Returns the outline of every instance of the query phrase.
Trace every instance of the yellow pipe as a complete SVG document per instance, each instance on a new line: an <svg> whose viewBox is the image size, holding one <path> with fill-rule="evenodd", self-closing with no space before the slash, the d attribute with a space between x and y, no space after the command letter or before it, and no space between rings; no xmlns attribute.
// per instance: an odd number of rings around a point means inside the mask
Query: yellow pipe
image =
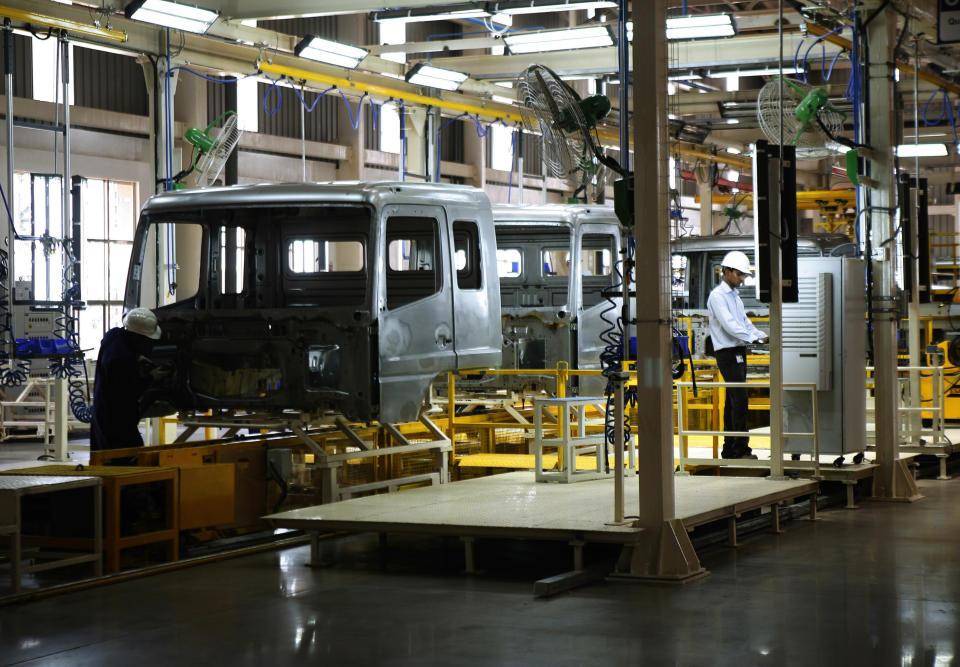
<svg viewBox="0 0 960 667"><path fill-rule="evenodd" d="M855 203L855 190L812 190L810 191L796 191L797 210L811 210L820 208L821 201L829 204L843 203L853 207ZM715 198L715 202L722 206L730 203L735 199L738 204L743 204L749 208L752 204L752 193L740 193L742 194ZM695 201L699 201L699 195L695 195Z"/></svg>
<svg viewBox="0 0 960 667"><path fill-rule="evenodd" d="M752 161L732 155L724 156L708 152L685 146L677 142L671 142L671 152L679 155L740 167L747 170L752 169Z"/></svg>
<svg viewBox="0 0 960 667"><path fill-rule="evenodd" d="M119 42L127 42L127 35L124 31L107 28L102 28L75 21L37 13L32 11L22 10L5 6L0 6L0 16L23 22L66 31L73 34L77 34L108 39Z"/></svg>
<svg viewBox="0 0 960 667"><path fill-rule="evenodd" d="M259 62L258 67L261 72L287 76L292 79L313 81L346 89L358 91L386 98L392 98L453 111L464 112L518 123L522 120L519 112L507 111L494 107L489 108L455 101L421 95L377 84L355 81L346 78L319 73L304 69L264 62Z"/></svg>

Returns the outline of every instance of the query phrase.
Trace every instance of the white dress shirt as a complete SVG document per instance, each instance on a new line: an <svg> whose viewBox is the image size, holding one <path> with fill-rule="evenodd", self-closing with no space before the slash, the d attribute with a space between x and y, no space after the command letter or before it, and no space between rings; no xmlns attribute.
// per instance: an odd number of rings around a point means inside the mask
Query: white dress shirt
<svg viewBox="0 0 960 667"><path fill-rule="evenodd" d="M765 333L754 326L747 317L741 300L738 291L730 287L725 281L721 280L719 284L711 291L707 303L709 315L709 326L713 344L715 350L741 346L756 342L766 337Z"/></svg>

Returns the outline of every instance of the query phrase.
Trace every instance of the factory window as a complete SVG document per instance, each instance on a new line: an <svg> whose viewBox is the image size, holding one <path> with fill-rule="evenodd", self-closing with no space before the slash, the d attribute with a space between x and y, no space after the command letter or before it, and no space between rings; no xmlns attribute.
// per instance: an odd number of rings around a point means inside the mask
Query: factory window
<svg viewBox="0 0 960 667"><path fill-rule="evenodd" d="M400 106L390 103L384 103L379 113L380 151L394 153L401 153L400 122ZM378 24L379 28L379 41L380 45L391 44L406 44L406 24L399 22L383 22ZM400 63L406 63L406 54L402 52L386 52L378 54L380 58Z"/></svg>
<svg viewBox="0 0 960 667"><path fill-rule="evenodd" d="M110 328L122 325L122 306L139 205L136 183L96 179L83 179L81 187L81 232L83 241L81 253L81 297L88 307L80 313L80 340L82 349L97 348L102 337Z"/></svg>
<svg viewBox="0 0 960 667"><path fill-rule="evenodd" d="M63 237L62 212L63 195L60 177L56 175L20 173L16 175L14 194L17 221L16 230L19 238L14 244L13 261L14 277L16 282L29 286L29 299L38 301L59 302L62 294L62 277L64 266L63 246L57 241Z"/></svg>
<svg viewBox="0 0 960 667"><path fill-rule="evenodd" d="M458 287L463 290L470 289L475 290L480 288L482 284L481 267L481 258L478 229L476 222L456 221L453 225L455 250L455 266L457 273L457 279Z"/></svg>
<svg viewBox="0 0 960 667"><path fill-rule="evenodd" d="M13 244L13 268L16 300L58 303L62 300L64 271L76 260L80 266L80 298L87 306L79 312L78 330L81 348L90 356L96 356L100 341L106 331L122 324L122 306L138 208L137 184L132 182L91 179L82 179L80 194L80 229L79 257L73 257L73 244L68 244L70 255L64 254L62 214L63 194L59 175L15 173L14 201L17 236L22 237ZM15 317L14 326L16 337L54 335L55 331L26 330L21 317Z"/></svg>
<svg viewBox="0 0 960 667"><path fill-rule="evenodd" d="M46 102L63 101L63 94L60 81L60 71L62 56L62 50L58 49L59 43L57 39L39 39L35 37L32 40L32 61L33 95L34 99ZM74 104L73 45L69 44L68 93L70 104Z"/></svg>
<svg viewBox="0 0 960 667"><path fill-rule="evenodd" d="M523 254L521 249L517 248L497 248L497 255L498 274L500 278L517 278L521 276L523 268Z"/></svg>
<svg viewBox="0 0 960 667"><path fill-rule="evenodd" d="M491 153L490 168L503 171L512 171L514 158L514 129L500 124L491 125Z"/></svg>
<svg viewBox="0 0 960 667"><path fill-rule="evenodd" d="M387 220L386 234L387 260L387 308L394 308L430 296L440 290L442 277L437 221L431 218L393 217Z"/></svg>

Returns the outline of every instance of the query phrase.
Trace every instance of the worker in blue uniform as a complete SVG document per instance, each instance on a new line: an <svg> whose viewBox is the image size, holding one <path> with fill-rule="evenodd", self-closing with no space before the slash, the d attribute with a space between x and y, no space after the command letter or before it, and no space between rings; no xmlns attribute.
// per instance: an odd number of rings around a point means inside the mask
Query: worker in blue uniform
<svg viewBox="0 0 960 667"><path fill-rule="evenodd" d="M725 382L746 382L747 345L767 343L769 339L765 333L754 326L747 317L738 290L748 274L752 275L749 259L742 251L730 251L722 260L722 279L708 297L709 327L718 367ZM728 387L726 391L723 430L747 432L748 397L746 388ZM749 436L725 436L721 456L726 459L743 458L755 458L749 445Z"/></svg>
<svg viewBox="0 0 960 667"><path fill-rule="evenodd" d="M91 451L132 447L145 445L138 427L140 416L139 400L152 380L146 357L162 333L155 314L147 308L134 308L123 317L123 328L116 327L107 332L101 343L96 368L91 426Z"/></svg>

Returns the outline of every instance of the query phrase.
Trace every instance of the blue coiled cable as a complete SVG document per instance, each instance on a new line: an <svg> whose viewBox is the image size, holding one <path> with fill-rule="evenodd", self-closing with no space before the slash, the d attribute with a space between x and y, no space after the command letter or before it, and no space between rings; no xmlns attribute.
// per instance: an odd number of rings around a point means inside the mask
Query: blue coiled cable
<svg viewBox="0 0 960 667"><path fill-rule="evenodd" d="M608 327L600 335L601 342L604 346L600 354L601 371L603 376L607 378L607 384L604 393L606 397L605 422L605 435L607 443L614 445L616 441L615 404L613 374L621 372L624 356L624 331L621 307L616 301L616 297L622 296L625 266L632 266L635 250L635 240L629 237L627 246L626 259L621 258L614 265L614 283L603 288L601 294L608 303L607 307L601 312L601 317ZM635 406L637 401L636 388L624 388L624 441L629 442L631 431L628 408ZM617 315L611 316L611 311Z"/></svg>
<svg viewBox="0 0 960 667"><path fill-rule="evenodd" d="M68 261L62 277L63 293L56 327L67 344L67 352L50 359L50 371L53 376L67 380L68 384L69 404L74 417L81 422L90 423L92 419L92 403L89 396L89 385L84 356L80 346L77 328L78 318L73 312L80 304L80 289L75 280L69 278L73 273L73 268L76 262L65 243L63 249Z"/></svg>

